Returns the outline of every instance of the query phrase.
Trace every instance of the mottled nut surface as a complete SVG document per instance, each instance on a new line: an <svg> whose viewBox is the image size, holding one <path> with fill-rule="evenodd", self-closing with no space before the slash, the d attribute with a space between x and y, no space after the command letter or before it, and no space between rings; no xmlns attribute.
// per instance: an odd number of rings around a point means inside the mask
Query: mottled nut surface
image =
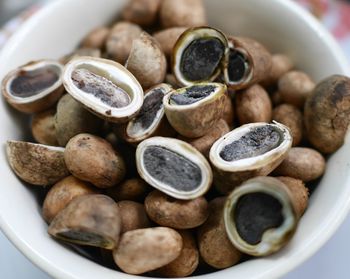
<svg viewBox="0 0 350 279"><path fill-rule="evenodd" d="M187 28L188 27L173 27L171 28L165 29L157 32L153 34L154 38L156 39L160 46L163 52L169 60L172 54L174 45L180 36Z"/></svg>
<svg viewBox="0 0 350 279"><path fill-rule="evenodd" d="M306 100L311 94L315 87L315 83L313 81L306 73L298 71L290 71L282 76L279 80L278 84L278 88L283 102L293 105L299 108L303 107Z"/></svg>
<svg viewBox="0 0 350 279"><path fill-rule="evenodd" d="M272 106L271 101L268 94L264 88L259 85L253 85L247 89L240 92L237 92L235 101L236 103L236 111L239 122L241 125L250 123L261 122L270 122L272 115Z"/></svg>
<svg viewBox="0 0 350 279"><path fill-rule="evenodd" d="M151 226L150 220L149 220L145 210L145 208L143 204L132 201L124 200L126 201L122 201L118 202L118 206L120 211L122 225L121 226L121 231L122 233L138 229L146 228Z"/></svg>
<svg viewBox="0 0 350 279"><path fill-rule="evenodd" d="M142 26L146 26L154 24L157 19L158 12L161 4L162 0L130 0L126 6L124 8L122 12L122 17L124 20L132 22L138 24Z"/></svg>
<svg viewBox="0 0 350 279"><path fill-rule="evenodd" d="M293 139L293 146L297 146L301 142L303 135L303 116L301 112L297 107L287 104L283 104L274 108L272 116L272 119L286 126L290 129Z"/></svg>
<svg viewBox="0 0 350 279"><path fill-rule="evenodd" d="M157 227L155 228L149 228L136 230L127 232L122 235L119 245L113 252L114 259L119 268L120 268L125 272L131 274L140 274L157 269L175 260L180 254L182 250L183 244L181 235L173 229L162 227Z"/></svg>
<svg viewBox="0 0 350 279"><path fill-rule="evenodd" d="M107 141L99 137L89 134L79 134L70 140L67 145L64 153L64 157L67 167L73 175L82 180L87 181L100 188L106 188L114 186L122 180L125 174L125 164L123 158L113 148Z"/></svg>
<svg viewBox="0 0 350 279"><path fill-rule="evenodd" d="M207 202L204 197L200 197L192 200L178 200L168 196L160 191L153 191L146 197L145 201L145 205L146 211L149 217L155 222L160 225L174 228L179 229L185 229L194 228L199 226L204 223L208 216L208 206Z"/></svg>
<svg viewBox="0 0 350 279"><path fill-rule="evenodd" d="M89 48L102 49L105 45L107 38L109 34L110 30L108 27L101 26L94 29L86 35L86 37L82 40L81 47L85 48Z"/></svg>
<svg viewBox="0 0 350 279"><path fill-rule="evenodd" d="M122 64L124 64L129 56L133 41L135 39L139 37L142 31L142 29L137 25L132 23L126 22L117 22L112 28L106 42L106 50L109 57L114 60Z"/></svg>
<svg viewBox="0 0 350 279"><path fill-rule="evenodd" d="M91 185L78 179L73 176L68 176L57 183L53 186L47 194L44 201L43 206L42 213L43 217L47 223L51 223L54 217L63 209L75 198L82 195L91 194L95 194L96 192Z"/></svg>
<svg viewBox="0 0 350 279"><path fill-rule="evenodd" d="M126 200L139 201L143 201L147 194L150 190L150 186L143 180L139 178L132 178L126 180L120 184L114 187L108 188L107 190L107 194L115 200L118 201Z"/></svg>
<svg viewBox="0 0 350 279"><path fill-rule="evenodd" d="M198 242L200 254L202 258L206 263L215 268L220 269L226 268L235 265L240 260L241 256L241 252L236 249L232 244L227 235L224 222L223 211L226 199L225 197L221 197L213 200L209 203L209 209L210 215L206 222L199 228L198 233Z"/></svg>
<svg viewBox="0 0 350 279"><path fill-rule="evenodd" d="M293 147L289 152L287 156L281 164L275 169L274 174L281 176L287 176L302 180L302 181L306 182L314 180L322 176L325 171L326 163L324 157L320 153L313 149L309 148L297 147Z"/></svg>
<svg viewBox="0 0 350 279"><path fill-rule="evenodd" d="M305 105L304 114L307 137L314 147L323 153L333 153L343 145L345 137L350 121L350 79L347 77L338 75L334 75L320 82L315 89L312 94L308 99Z"/></svg>
<svg viewBox="0 0 350 279"><path fill-rule="evenodd" d="M169 278L172 277L185 277L191 275L196 269L199 263L199 252L197 247L195 238L190 231L183 230L178 231L182 238L183 242L183 247L179 256L175 260L168 264L156 270L155 273L160 276Z"/></svg>
<svg viewBox="0 0 350 279"><path fill-rule="evenodd" d="M43 112L33 115L31 127L33 138L39 143L49 145L56 146L58 145L56 136L56 132L55 128L54 121L55 110L48 110Z"/></svg>

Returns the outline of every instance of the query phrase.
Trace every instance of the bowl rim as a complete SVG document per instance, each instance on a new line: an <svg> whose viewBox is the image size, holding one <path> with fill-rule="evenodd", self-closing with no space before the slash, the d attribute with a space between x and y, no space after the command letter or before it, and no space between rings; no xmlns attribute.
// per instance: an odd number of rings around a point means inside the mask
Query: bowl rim
<svg viewBox="0 0 350 279"><path fill-rule="evenodd" d="M277 278L289 272L294 269L313 255L325 244L336 231L345 219L350 209L350 195L343 199L343 204L337 204L338 210L337 214L333 214L333 218L329 221L322 232L317 235L317 240L311 243L307 243L308 249L304 251L287 264L277 264L273 269L269 269L265 272L260 274L257 278L262 279ZM301 7L295 2L283 0L269 0L274 4L282 6L295 14L307 25L313 29L329 48L333 50L336 61L342 70L343 74L350 75L350 66L344 53L334 38L317 19ZM6 222L0 211L0 228L4 234L19 251L35 265L45 272L56 278L77 279L74 275L60 269L56 264L49 261L42 255L39 255L24 239L20 238L12 228L10 224ZM6 43L0 51L0 62L11 53L13 47L32 30L32 26L35 25L55 10L57 6L65 5L72 0L52 0L44 5L36 14L27 19ZM137 278L127 274L115 273L121 278ZM200 276L203 278L214 278L216 272L211 274Z"/></svg>

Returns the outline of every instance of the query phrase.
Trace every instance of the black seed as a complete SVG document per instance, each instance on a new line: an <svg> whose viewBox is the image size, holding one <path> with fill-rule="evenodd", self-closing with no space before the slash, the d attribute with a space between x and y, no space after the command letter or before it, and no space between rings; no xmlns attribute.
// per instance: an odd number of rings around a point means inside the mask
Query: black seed
<svg viewBox="0 0 350 279"><path fill-rule="evenodd" d="M219 154L223 160L228 161L234 161L254 157L264 154L279 146L281 142L281 138L280 133L270 126L266 125L267 126L258 127L253 129L239 139L225 146Z"/></svg>
<svg viewBox="0 0 350 279"><path fill-rule="evenodd" d="M241 81L244 77L247 70L247 63L243 55L240 53L236 51L231 51L229 55L228 72L228 74L230 82L237 82Z"/></svg>
<svg viewBox="0 0 350 279"><path fill-rule="evenodd" d="M145 151L143 157L145 168L150 175L154 178L164 183L177 190L187 192L194 190L198 187L202 180L202 176L200 168L195 164L191 161L183 156L173 151L160 146L149 146Z"/></svg>
<svg viewBox="0 0 350 279"><path fill-rule="evenodd" d="M185 49L181 58L180 66L180 70L186 79L191 81L195 81L208 80L213 74L217 69L223 57L225 51L225 47L222 42L218 39L214 38L202 38L194 41Z"/></svg>
<svg viewBox="0 0 350 279"><path fill-rule="evenodd" d="M171 95L170 100L172 102L178 105L187 105L192 104L201 100L207 97L214 92L215 92L216 87L212 85L195 85L185 89L187 90L183 93L176 94L176 93Z"/></svg>
<svg viewBox="0 0 350 279"><path fill-rule="evenodd" d="M10 85L10 90L12 95L19 97L30 97L38 94L47 89L55 84L59 78L58 74L53 70L48 67L44 67L39 69L31 71L20 71L17 77L13 79Z"/></svg>
<svg viewBox="0 0 350 279"><path fill-rule="evenodd" d="M242 196L238 201L233 216L238 233L243 240L252 245L255 245L261 242L263 234L266 230L273 228L278 228L283 223L282 206L279 201L270 195L261 192L259 193L253 193Z"/></svg>

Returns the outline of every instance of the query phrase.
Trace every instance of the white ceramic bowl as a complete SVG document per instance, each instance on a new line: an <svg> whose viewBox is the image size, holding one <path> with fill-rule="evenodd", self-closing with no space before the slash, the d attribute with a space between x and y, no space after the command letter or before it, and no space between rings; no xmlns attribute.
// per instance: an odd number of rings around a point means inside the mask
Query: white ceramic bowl
<svg viewBox="0 0 350 279"><path fill-rule="evenodd" d="M299 68L305 70L317 81L331 74L347 74L348 65L342 52L332 38L317 21L290 1L286 0L206 0L211 25L220 28L224 31L236 35L240 34L254 37L260 40L273 50L288 54L293 58ZM288 246L278 253L270 257L255 259L225 270L203 276L201 278L274 278L283 275L304 261L319 249L332 235L346 216L350 206L350 143L348 140L345 145L329 159L326 173L311 199L309 208L301 221L298 231ZM104 268L72 252L49 237L46 231L47 227L40 215L40 207L33 193L12 172L8 166L3 148L0 154L1 191L0 200L0 224L3 231L12 242L34 263L54 277L67 279L112 278L133 278L131 276ZM61 0L52 2L27 22L11 39L0 54L0 79L10 70L19 65L33 59L46 58L57 58L73 50L84 35L94 27L109 22L114 18L125 2L121 0ZM3 146L6 140L28 138L28 116L16 113L1 101L0 106L1 132L0 141Z"/></svg>

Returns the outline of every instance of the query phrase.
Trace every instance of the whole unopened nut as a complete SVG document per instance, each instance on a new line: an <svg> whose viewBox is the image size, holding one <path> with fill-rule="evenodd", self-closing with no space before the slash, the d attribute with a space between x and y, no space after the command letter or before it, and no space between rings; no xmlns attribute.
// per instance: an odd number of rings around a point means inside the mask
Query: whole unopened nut
<svg viewBox="0 0 350 279"><path fill-rule="evenodd" d="M153 34L154 38L156 39L167 58L170 59L171 56L173 51L173 48L176 42L180 36L187 28L185 27L173 27L171 28L165 29L157 32Z"/></svg>
<svg viewBox="0 0 350 279"><path fill-rule="evenodd" d="M125 172L125 164L123 158L113 148L107 141L99 137L89 134L79 134L71 139L68 143L65 150L64 157L67 167L73 175L82 180L87 181L100 188L106 188L111 187L119 183L124 178Z"/></svg>
<svg viewBox="0 0 350 279"><path fill-rule="evenodd" d="M143 180L139 178L132 178L126 180L120 184L114 187L108 188L107 190L107 194L115 200L118 201L126 200L137 201L143 201L147 194L150 190L150 186Z"/></svg>
<svg viewBox="0 0 350 279"><path fill-rule="evenodd" d="M235 98L236 105L235 109L237 114L237 116L241 125L250 123L261 122L270 122L272 117L272 106L271 101L268 94L265 89L261 86L256 84L252 86L245 90L236 93L236 100Z"/></svg>
<svg viewBox="0 0 350 279"><path fill-rule="evenodd" d="M177 232L181 235L183 242L183 247L179 256L175 260L168 264L156 270L155 273L160 276L168 278L175 277L185 277L191 275L196 269L199 263L199 252L197 247L195 238L190 231L186 230L181 230Z"/></svg>
<svg viewBox="0 0 350 279"><path fill-rule="evenodd" d="M198 233L198 242L200 254L203 260L208 264L213 267L218 269L222 269L230 267L238 263L242 255L241 252L234 247L228 237L226 232L223 213L226 197L221 197L213 200L209 203L209 209L210 215L206 222L199 228Z"/></svg>
<svg viewBox="0 0 350 279"><path fill-rule="evenodd" d="M124 64L126 61L130 53L133 41L135 39L139 37L142 31L142 30L138 25L131 23L122 21L124 22L119 22L114 25L111 30L106 42L106 49L108 56L119 63Z"/></svg>
<svg viewBox="0 0 350 279"><path fill-rule="evenodd" d="M173 229L162 227L158 227L154 228L149 228L130 231L123 234L117 248L113 252L114 259L118 267L122 269L125 272L131 274L140 274L157 269L168 264L177 258L182 251L183 243L181 235Z"/></svg>
<svg viewBox="0 0 350 279"><path fill-rule="evenodd" d="M311 94L315 87L315 83L313 81L306 73L299 71L290 71L285 74L279 79L278 86L282 101L289 104L293 105L299 108L303 107L306 100Z"/></svg>
<svg viewBox="0 0 350 279"><path fill-rule="evenodd" d="M102 26L94 29L87 34L83 40L82 39L81 47L86 48L91 48L100 49L104 48L107 38L109 34L110 30L108 27Z"/></svg>
<svg viewBox="0 0 350 279"><path fill-rule="evenodd" d="M32 134L35 140L39 143L49 145L56 146L58 145L56 136L56 132L54 122L55 110L49 110L39 113L33 115L31 126Z"/></svg>
<svg viewBox="0 0 350 279"><path fill-rule="evenodd" d="M204 5L202 0L179 0L175 1L171 0L163 0L161 5L160 16L161 23L164 28L174 27L179 26L184 26L188 27L201 26L207 25L206 13L205 10Z"/></svg>
<svg viewBox="0 0 350 279"><path fill-rule="evenodd" d="M97 57L97 58L101 57L101 51L100 49L92 48L80 48L60 58L60 62L65 65L71 60L78 57L83 56Z"/></svg>
<svg viewBox="0 0 350 279"><path fill-rule="evenodd" d="M146 211L148 215L153 221L162 226L171 227L177 229L188 229L197 227L204 223L208 216L208 205L206 200L203 196L192 200L178 200L171 197L159 191L153 191L146 197L145 201L145 205Z"/></svg>
<svg viewBox="0 0 350 279"><path fill-rule="evenodd" d="M148 26L153 24L156 22L158 13L162 0L130 0L124 8L122 12L122 18L127 21L133 22L142 26Z"/></svg>
<svg viewBox="0 0 350 279"><path fill-rule="evenodd" d="M315 150L310 148L298 147L293 147L289 152L287 156L281 164L274 170L274 174L280 176L287 176L302 180L302 181L307 182L314 180L322 176L325 171L326 163L324 157L320 153Z"/></svg>
<svg viewBox="0 0 350 279"><path fill-rule="evenodd" d="M282 54L276 54L272 55L272 66L269 74L266 78L262 83L264 86L268 86L273 84L277 82L282 76L293 69L294 65L290 58L286 55Z"/></svg>
<svg viewBox="0 0 350 279"><path fill-rule="evenodd" d="M42 211L43 217L47 223L51 223L54 217L63 209L75 198L82 195L91 194L95 194L96 192L91 185L78 179L73 176L68 176L57 183L53 186L47 194L44 201Z"/></svg>
<svg viewBox="0 0 350 279"><path fill-rule="evenodd" d="M128 231L150 227L151 225L150 221L146 213L145 208L143 204L132 201L125 200L123 201L118 202L118 206L120 211L121 219L121 233L124 233Z"/></svg>
<svg viewBox="0 0 350 279"><path fill-rule="evenodd" d="M293 142L292 146L297 146L301 142L303 135L303 116L300 110L296 107L292 105L286 104L282 104L274 108L272 115L272 119L286 126L290 129L293 138Z"/></svg>

